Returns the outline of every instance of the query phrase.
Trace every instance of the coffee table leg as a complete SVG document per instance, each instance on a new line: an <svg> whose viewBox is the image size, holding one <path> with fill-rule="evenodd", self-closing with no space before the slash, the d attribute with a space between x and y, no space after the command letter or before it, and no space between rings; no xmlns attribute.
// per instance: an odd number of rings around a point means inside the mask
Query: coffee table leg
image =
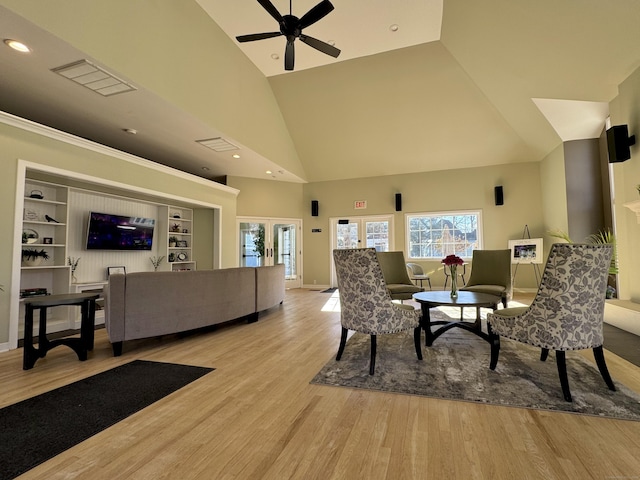
<svg viewBox="0 0 640 480"><path fill-rule="evenodd" d="M23 370L27 370L33 368L34 365L37 358L37 354L33 345L33 314L34 310L31 305L26 305L23 347Z"/></svg>
<svg viewBox="0 0 640 480"><path fill-rule="evenodd" d="M427 304L422 304L422 327L425 332L425 346L431 346L433 342L434 338L431 328L430 312L430 308Z"/></svg>
<svg viewBox="0 0 640 480"><path fill-rule="evenodd" d="M82 303L81 308L81 338L86 346L86 350L92 351L94 347L95 312L95 300L91 299Z"/></svg>

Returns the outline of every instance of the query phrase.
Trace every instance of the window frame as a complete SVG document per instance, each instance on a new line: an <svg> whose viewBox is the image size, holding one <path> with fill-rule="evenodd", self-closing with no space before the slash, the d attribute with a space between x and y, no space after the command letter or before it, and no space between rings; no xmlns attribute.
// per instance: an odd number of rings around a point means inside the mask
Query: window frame
<svg viewBox="0 0 640 480"><path fill-rule="evenodd" d="M441 261L443 257L416 257L411 255L411 238L410 223L413 218L428 217L432 218L435 217L454 216L467 215L477 215L477 244L476 249L482 249L484 244L483 235L483 220L481 208L476 210L462 210L444 211L428 212L406 213L405 216L405 244L407 259L421 261ZM471 260L471 255L460 257L464 260Z"/></svg>

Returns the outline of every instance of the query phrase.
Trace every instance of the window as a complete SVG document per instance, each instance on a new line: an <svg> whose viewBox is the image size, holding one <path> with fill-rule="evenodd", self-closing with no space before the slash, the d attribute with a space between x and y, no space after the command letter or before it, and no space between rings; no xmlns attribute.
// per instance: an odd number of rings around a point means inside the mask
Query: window
<svg viewBox="0 0 640 480"><path fill-rule="evenodd" d="M473 249L482 249L482 240L481 236L482 226L480 211L461 211L463 212L429 213L407 215L407 228L408 256L412 259L436 259L440 260L450 254L454 254L463 258L471 258Z"/></svg>

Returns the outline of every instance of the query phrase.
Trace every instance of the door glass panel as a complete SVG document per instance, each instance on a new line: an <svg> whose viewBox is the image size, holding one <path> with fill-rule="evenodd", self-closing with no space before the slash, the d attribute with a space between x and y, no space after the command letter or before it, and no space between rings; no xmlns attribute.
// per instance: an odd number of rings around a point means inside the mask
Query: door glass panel
<svg viewBox="0 0 640 480"><path fill-rule="evenodd" d="M358 248L358 223L351 223L347 224L338 224L336 231L336 249L349 249Z"/></svg>
<svg viewBox="0 0 640 480"><path fill-rule="evenodd" d="M244 267L250 267L263 266L265 261L265 225L262 223L240 223L240 265Z"/></svg>
<svg viewBox="0 0 640 480"><path fill-rule="evenodd" d="M393 248L393 218L389 216L359 217L344 220L345 217L332 219L332 240L331 249L375 248L378 251L388 251ZM337 286L337 280L332 252L331 255L331 262L330 283L332 287Z"/></svg>
<svg viewBox="0 0 640 480"><path fill-rule="evenodd" d="M301 252L299 247L301 227L301 221L294 219L274 219L244 218L238 220L239 238L238 252L239 256L239 266L246 267L271 266L282 263L285 267L285 288L301 288L301 274L299 270L301 263L299 256Z"/></svg>
<svg viewBox="0 0 640 480"><path fill-rule="evenodd" d="M285 264L285 280L293 280L297 278L296 245L296 224L274 224L273 229L274 264Z"/></svg>
<svg viewBox="0 0 640 480"><path fill-rule="evenodd" d="M374 248L378 251L385 252L389 250L389 221L365 221L366 239L366 246L370 248Z"/></svg>

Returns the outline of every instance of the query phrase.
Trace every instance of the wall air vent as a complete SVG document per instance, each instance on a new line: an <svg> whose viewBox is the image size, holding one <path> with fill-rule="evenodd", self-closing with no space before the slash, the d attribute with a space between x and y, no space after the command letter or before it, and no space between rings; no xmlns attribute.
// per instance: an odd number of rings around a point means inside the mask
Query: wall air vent
<svg viewBox="0 0 640 480"><path fill-rule="evenodd" d="M135 90L135 87L112 74L86 60L81 60L59 67L53 68L52 71L81 85L91 90L104 96L109 96Z"/></svg>
<svg viewBox="0 0 640 480"><path fill-rule="evenodd" d="M217 152L222 152L234 150L239 150L239 147L227 141L221 137L217 137L209 139L199 140L195 141L200 144Z"/></svg>

